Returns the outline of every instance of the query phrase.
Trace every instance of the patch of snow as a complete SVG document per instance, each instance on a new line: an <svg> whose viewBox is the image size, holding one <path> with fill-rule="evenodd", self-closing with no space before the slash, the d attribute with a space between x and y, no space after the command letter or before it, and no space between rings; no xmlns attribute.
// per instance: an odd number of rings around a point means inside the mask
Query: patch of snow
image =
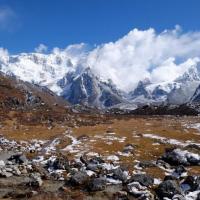
<svg viewBox="0 0 200 200"><path fill-rule="evenodd" d="M157 140L165 144L178 145L176 146L186 147L188 145L194 144L200 147L200 143L195 143L191 141L188 140L184 142L174 139L172 139L160 136L153 134L143 134L143 137Z"/></svg>
<svg viewBox="0 0 200 200"><path fill-rule="evenodd" d="M4 167L5 166L5 162L2 160L0 160L0 167Z"/></svg>
<svg viewBox="0 0 200 200"><path fill-rule="evenodd" d="M119 157L115 155L111 155L107 157L107 160L114 161L119 161Z"/></svg>
<svg viewBox="0 0 200 200"><path fill-rule="evenodd" d="M99 154L94 152L90 152L85 155L89 156L99 156Z"/></svg>
<svg viewBox="0 0 200 200"><path fill-rule="evenodd" d="M38 156L31 161L35 162L40 162L44 161L44 156Z"/></svg>
<svg viewBox="0 0 200 200"><path fill-rule="evenodd" d="M196 200L197 198L197 196L200 192L200 190L196 190L198 191L190 192L185 196L186 200Z"/></svg>
<svg viewBox="0 0 200 200"><path fill-rule="evenodd" d="M86 172L88 176L92 176L95 175L95 172L94 172L90 170L86 170Z"/></svg>
<svg viewBox="0 0 200 200"><path fill-rule="evenodd" d="M154 185L158 185L163 181L161 179L154 178Z"/></svg>
<svg viewBox="0 0 200 200"><path fill-rule="evenodd" d="M132 155L130 152L126 153L118 151L117 154L120 156L128 157Z"/></svg>
<svg viewBox="0 0 200 200"><path fill-rule="evenodd" d="M117 168L120 166L116 166L112 164L108 163L102 163L101 165L103 169L104 169L109 171Z"/></svg>
<svg viewBox="0 0 200 200"><path fill-rule="evenodd" d="M107 179L108 184L119 185L117 184L122 184L122 181L111 178L107 178L106 181Z"/></svg>
<svg viewBox="0 0 200 200"><path fill-rule="evenodd" d="M72 153L77 152L77 150L74 150L75 146L79 145L81 142L77 140L74 136L70 135L67 135L65 136L71 139L71 144L64 148L63 151L68 151Z"/></svg>

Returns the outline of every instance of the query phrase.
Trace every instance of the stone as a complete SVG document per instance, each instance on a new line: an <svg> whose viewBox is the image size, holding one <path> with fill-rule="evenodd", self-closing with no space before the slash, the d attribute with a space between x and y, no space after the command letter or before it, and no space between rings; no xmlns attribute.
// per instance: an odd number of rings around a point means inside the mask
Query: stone
<svg viewBox="0 0 200 200"><path fill-rule="evenodd" d="M176 149L166 149L166 151L164 155L162 157L163 160L171 165L175 166L180 165L189 166L189 164L186 158L185 158L176 152Z"/></svg>
<svg viewBox="0 0 200 200"><path fill-rule="evenodd" d="M167 181L163 181L156 189L156 194L157 194L159 198L164 199L162 198L166 197L170 199L172 199L173 196L177 194L182 194L182 191L180 187L176 181L172 180L165 180Z"/></svg>
<svg viewBox="0 0 200 200"><path fill-rule="evenodd" d="M150 161L140 161L139 163L139 167L146 168L155 167L156 165L154 162Z"/></svg>
<svg viewBox="0 0 200 200"><path fill-rule="evenodd" d="M133 153L134 151L134 146L131 144L126 144L125 147L124 147L122 152L125 153Z"/></svg>
<svg viewBox="0 0 200 200"><path fill-rule="evenodd" d="M100 157L96 157L98 156L91 158L89 161L89 163L96 164L101 164L106 162Z"/></svg>
<svg viewBox="0 0 200 200"><path fill-rule="evenodd" d="M69 168L69 162L67 158L59 157L58 157L54 160L49 160L47 164L47 168L53 168L55 170L59 169L64 170L68 170Z"/></svg>
<svg viewBox="0 0 200 200"><path fill-rule="evenodd" d="M183 183L180 185L184 188L187 188L183 186L187 186L187 185L190 187L187 187L188 192L189 191L193 191L200 190L200 176L187 176Z"/></svg>
<svg viewBox="0 0 200 200"><path fill-rule="evenodd" d="M28 162L28 161L25 155L21 154L16 154L12 155L9 159L8 157L8 161L11 161L17 164L25 164L23 163L27 164Z"/></svg>
<svg viewBox="0 0 200 200"><path fill-rule="evenodd" d="M114 179L118 179L122 181L122 182L126 182L128 178L128 174L129 176L128 171L124 170L120 167L119 167L117 168L112 171L113 173L113 177Z"/></svg>
<svg viewBox="0 0 200 200"><path fill-rule="evenodd" d="M49 179L50 177L50 176L46 169L41 166L42 165L37 164L33 164L32 166L33 170L34 171L39 173L42 179Z"/></svg>
<svg viewBox="0 0 200 200"><path fill-rule="evenodd" d="M88 174L84 171L80 171L78 172L77 172L73 175L71 177L69 181L69 183L73 186L79 186L87 184L89 180L89 178Z"/></svg>
<svg viewBox="0 0 200 200"><path fill-rule="evenodd" d="M12 176L14 175L10 172L8 172L4 170L0 171L0 177L3 177L7 178Z"/></svg>
<svg viewBox="0 0 200 200"><path fill-rule="evenodd" d="M159 159L156 161L156 165L159 166L164 167L166 169L171 169L171 168L170 164L167 163L163 160Z"/></svg>
<svg viewBox="0 0 200 200"><path fill-rule="evenodd" d="M95 178L91 180L88 185L88 190L91 191L100 191L105 190L106 186L106 179L104 178Z"/></svg>
<svg viewBox="0 0 200 200"><path fill-rule="evenodd" d="M80 161L87 166L89 162L87 156L86 155L82 155L80 158Z"/></svg>
<svg viewBox="0 0 200 200"><path fill-rule="evenodd" d="M100 167L99 166L99 165L91 163L89 163L86 168L88 170L94 171L95 172L99 172Z"/></svg>
<svg viewBox="0 0 200 200"><path fill-rule="evenodd" d="M39 173L34 173L32 174L31 175L31 179L29 183L28 184L29 186L39 188L37 187L41 187L43 182Z"/></svg>
<svg viewBox="0 0 200 200"><path fill-rule="evenodd" d="M186 168L183 166L181 165L176 167L174 172L181 175L183 173L187 172Z"/></svg>
<svg viewBox="0 0 200 200"><path fill-rule="evenodd" d="M172 200L186 200L186 199L183 195L177 194L173 196Z"/></svg>
<svg viewBox="0 0 200 200"><path fill-rule="evenodd" d="M17 166L13 166L13 170L12 173L17 176L20 176L21 174L21 172Z"/></svg>
<svg viewBox="0 0 200 200"><path fill-rule="evenodd" d="M130 183L133 182L137 182L139 183L143 186L148 186L146 187L153 185L154 181L154 180L151 176L144 174L136 174L132 176L128 182Z"/></svg>
<svg viewBox="0 0 200 200"><path fill-rule="evenodd" d="M154 196L149 192L151 191L148 191L146 186L142 186L139 182L131 182L133 183L129 183L127 186L127 191L135 197L137 197L139 199L155 199L150 197Z"/></svg>

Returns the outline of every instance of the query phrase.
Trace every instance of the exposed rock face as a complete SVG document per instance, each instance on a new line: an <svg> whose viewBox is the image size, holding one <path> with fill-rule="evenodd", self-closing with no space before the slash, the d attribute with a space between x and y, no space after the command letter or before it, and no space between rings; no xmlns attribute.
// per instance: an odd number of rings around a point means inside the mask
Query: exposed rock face
<svg viewBox="0 0 200 200"><path fill-rule="evenodd" d="M147 98L151 98L151 96L147 90L146 87L147 86L152 83L149 81L151 80L146 79L143 81L139 81L139 82L137 86L134 91L130 92L131 99L137 98L139 96L144 96L142 97L149 99Z"/></svg>
<svg viewBox="0 0 200 200"><path fill-rule="evenodd" d="M108 83L100 81L98 77L94 75L90 68L86 68L80 75L76 76L72 74L71 75L67 75L66 80L67 78L66 84L60 83L63 89L62 96L71 103L74 104L81 104L93 106L101 108L110 107L119 103L123 102L123 98L119 91L116 88L111 82L108 82Z"/></svg>
<svg viewBox="0 0 200 200"><path fill-rule="evenodd" d="M191 103L199 103L200 101L200 84L196 89L196 90L190 100Z"/></svg>
<svg viewBox="0 0 200 200"><path fill-rule="evenodd" d="M8 76L0 72L0 120L2 121L8 119L11 111L12 115L12 118L15 119L16 123L36 125L37 124L44 124L51 128L54 122L66 122L70 126L74 126L80 124L87 123L87 124L96 122L95 118L98 116L98 120L102 121L100 116L100 112L96 109L81 107L79 110L74 107L70 106L68 102L61 97L58 96L47 88L43 87L30 83L19 80L14 77ZM88 116L89 111L97 115ZM82 113L87 113L87 117L85 114Z"/></svg>

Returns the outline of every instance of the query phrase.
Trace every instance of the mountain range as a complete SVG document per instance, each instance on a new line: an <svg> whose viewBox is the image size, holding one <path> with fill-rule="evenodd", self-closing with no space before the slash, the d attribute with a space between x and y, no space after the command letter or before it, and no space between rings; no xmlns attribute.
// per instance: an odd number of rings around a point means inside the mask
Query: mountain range
<svg viewBox="0 0 200 200"><path fill-rule="evenodd" d="M0 57L0 71L5 74L26 82L48 88L51 91L62 97L72 104L80 104L102 109L109 108L119 108L134 109L138 106L148 104L159 105L167 104L178 105L187 103L200 102L200 64L190 65L186 71L173 81L154 83L148 78L139 81L136 87L129 91L122 91L115 85L111 79L105 80L91 68L82 64L81 61L65 53L60 53L43 54L39 53L24 53L17 55L5 55Z"/></svg>

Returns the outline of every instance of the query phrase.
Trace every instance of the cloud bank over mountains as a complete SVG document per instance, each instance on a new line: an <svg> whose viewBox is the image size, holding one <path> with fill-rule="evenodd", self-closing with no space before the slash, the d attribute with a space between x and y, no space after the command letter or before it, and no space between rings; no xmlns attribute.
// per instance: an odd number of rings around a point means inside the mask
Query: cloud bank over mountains
<svg viewBox="0 0 200 200"><path fill-rule="evenodd" d="M177 26L172 30L165 30L159 34L152 28L145 30L134 29L125 36L114 42L105 43L91 49L84 43L67 46L65 49L54 48L50 53L46 53L47 47L41 44L34 50L39 54L43 54L50 57L53 55L57 55L67 59L69 57L71 64L75 67L91 67L102 79L111 79L120 89L128 91L133 90L139 81L148 78L154 83L168 81L172 81L185 72L189 67L198 63L200 58L200 32L183 32L179 26ZM8 58L9 54L7 50L0 48L0 62ZM37 68L36 64L34 67Z"/></svg>

